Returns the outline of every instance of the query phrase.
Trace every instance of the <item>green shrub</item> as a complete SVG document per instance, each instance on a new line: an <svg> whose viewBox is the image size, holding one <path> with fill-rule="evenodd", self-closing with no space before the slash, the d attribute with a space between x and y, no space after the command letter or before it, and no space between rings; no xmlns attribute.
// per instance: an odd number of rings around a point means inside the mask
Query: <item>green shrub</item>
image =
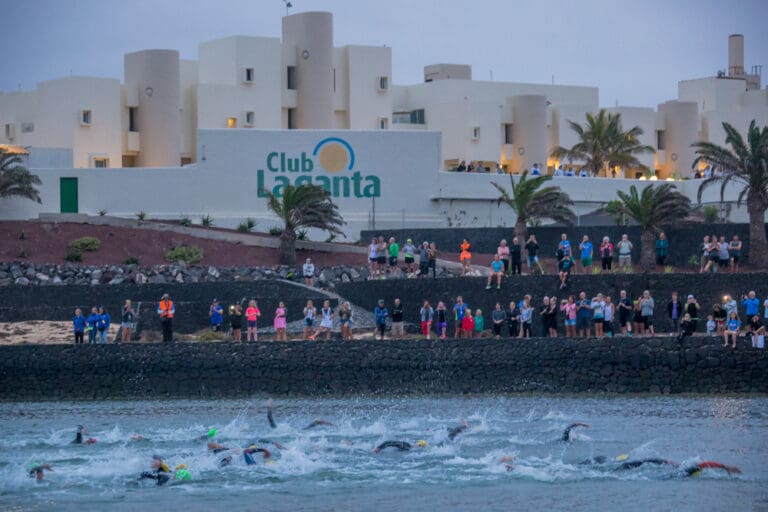
<svg viewBox="0 0 768 512"><path fill-rule="evenodd" d="M179 246L173 247L166 253L166 260L170 262L183 261L189 264L195 264L200 262L203 257L203 253L202 249L194 245L187 246L183 245Z"/></svg>
<svg viewBox="0 0 768 512"><path fill-rule="evenodd" d="M335 233L330 233L328 237L327 237L325 241L326 243L330 243L334 242L337 236Z"/></svg>
<svg viewBox="0 0 768 512"><path fill-rule="evenodd" d="M702 208L704 222L709 224L714 223L718 220L718 215L719 211L717 206L713 205L707 205Z"/></svg>
<svg viewBox="0 0 768 512"><path fill-rule="evenodd" d="M269 234L273 236L278 236L282 234L283 232L283 227L279 226L273 226L269 228Z"/></svg>
<svg viewBox="0 0 768 512"><path fill-rule="evenodd" d="M201 219L201 225L205 227L211 227L214 225L213 218L209 215L205 214Z"/></svg>
<svg viewBox="0 0 768 512"><path fill-rule="evenodd" d="M206 330L201 333L198 337L198 341L204 342L215 341L220 341L224 340L224 333L220 332L215 332L210 330Z"/></svg>
<svg viewBox="0 0 768 512"><path fill-rule="evenodd" d="M139 212L135 214L138 220L141 221L145 220L147 215L146 212L142 211Z"/></svg>
<svg viewBox="0 0 768 512"><path fill-rule="evenodd" d="M670 274L674 272L674 270L672 266L668 265L664 267L664 273L666 274Z"/></svg>
<svg viewBox="0 0 768 512"><path fill-rule="evenodd" d="M68 247L70 250L74 250L80 252L97 252L100 248L100 239L93 237L81 237L83 238L76 239L69 242Z"/></svg>
<svg viewBox="0 0 768 512"><path fill-rule="evenodd" d="M69 262L82 262L82 251L70 247L65 254L64 259Z"/></svg>
<svg viewBox="0 0 768 512"><path fill-rule="evenodd" d="M246 223L245 222L241 222L237 227L237 231L244 233L246 233L250 231Z"/></svg>
<svg viewBox="0 0 768 512"><path fill-rule="evenodd" d="M98 211L99 216L107 216L105 215L109 212L105 209L102 209Z"/></svg>
<svg viewBox="0 0 768 512"><path fill-rule="evenodd" d="M140 264L140 261L138 257L132 256L130 256L124 260L124 264L127 265L136 265Z"/></svg>
<svg viewBox="0 0 768 512"><path fill-rule="evenodd" d="M308 236L308 234L307 230L298 230L296 234L296 238L299 240L307 240Z"/></svg>
<svg viewBox="0 0 768 512"><path fill-rule="evenodd" d="M689 257L688 262L689 266L693 267L694 268L698 268L699 266L699 258L697 255L693 255Z"/></svg>
<svg viewBox="0 0 768 512"><path fill-rule="evenodd" d="M179 223L182 227L183 226L187 227L192 225L192 223L191 219L187 216L183 216L180 220Z"/></svg>
<svg viewBox="0 0 768 512"><path fill-rule="evenodd" d="M246 218L246 221L245 221L250 231L256 227L257 223L255 219L248 217L250 218Z"/></svg>

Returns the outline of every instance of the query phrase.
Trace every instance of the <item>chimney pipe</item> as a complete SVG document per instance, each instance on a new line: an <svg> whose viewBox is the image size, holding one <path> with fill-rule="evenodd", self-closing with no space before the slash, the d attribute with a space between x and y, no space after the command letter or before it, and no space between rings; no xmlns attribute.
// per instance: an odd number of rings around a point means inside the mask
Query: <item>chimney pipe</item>
<svg viewBox="0 0 768 512"><path fill-rule="evenodd" d="M744 36L741 34L731 34L728 39L729 57L729 61L728 76L744 76Z"/></svg>

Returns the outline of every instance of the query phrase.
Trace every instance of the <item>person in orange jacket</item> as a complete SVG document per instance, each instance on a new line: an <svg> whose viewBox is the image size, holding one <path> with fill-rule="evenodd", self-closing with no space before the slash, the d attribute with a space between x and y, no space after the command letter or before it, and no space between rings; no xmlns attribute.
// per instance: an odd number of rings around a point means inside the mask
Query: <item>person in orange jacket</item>
<svg viewBox="0 0 768 512"><path fill-rule="evenodd" d="M173 342L173 333L172 322L175 312L175 307L173 301L170 299L169 294L165 293L162 297L157 309L157 312L161 320L163 336L163 342Z"/></svg>

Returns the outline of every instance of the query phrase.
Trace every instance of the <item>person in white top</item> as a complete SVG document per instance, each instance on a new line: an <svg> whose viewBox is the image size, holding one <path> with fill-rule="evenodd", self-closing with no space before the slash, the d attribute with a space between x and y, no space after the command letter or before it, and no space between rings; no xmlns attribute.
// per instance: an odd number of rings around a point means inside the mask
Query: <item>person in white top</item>
<svg viewBox="0 0 768 512"><path fill-rule="evenodd" d="M303 266L303 275L306 286L313 286L313 279L315 272L315 267L310 258L307 258Z"/></svg>
<svg viewBox="0 0 768 512"><path fill-rule="evenodd" d="M373 237L371 243L368 248L369 264L369 272L371 279L376 275L377 263L377 238Z"/></svg>
<svg viewBox="0 0 768 512"><path fill-rule="evenodd" d="M325 333L325 339L329 341L333 325L333 320L334 314L329 300L325 300L323 306L320 311L321 316L320 321L320 326L317 332L309 339L315 339L319 334Z"/></svg>
<svg viewBox="0 0 768 512"><path fill-rule="evenodd" d="M564 176L565 173L564 172L562 165L559 165L556 170L554 174L556 176Z"/></svg>

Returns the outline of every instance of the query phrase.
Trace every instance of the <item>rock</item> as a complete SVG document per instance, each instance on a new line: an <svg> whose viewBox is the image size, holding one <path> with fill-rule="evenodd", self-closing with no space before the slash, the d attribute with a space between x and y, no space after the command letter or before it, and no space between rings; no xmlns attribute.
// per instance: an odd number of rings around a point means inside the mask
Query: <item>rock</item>
<svg viewBox="0 0 768 512"><path fill-rule="evenodd" d="M50 279L50 278L47 274L39 272L41 273L35 273L35 278L42 283L47 283Z"/></svg>
<svg viewBox="0 0 768 512"><path fill-rule="evenodd" d="M63 282L62 278L58 275L55 275L52 280L52 284L57 285L61 285Z"/></svg>
<svg viewBox="0 0 768 512"><path fill-rule="evenodd" d="M91 278L92 280L96 280L98 285L98 281L101 279L103 272L101 269L97 269L99 270L94 270L91 274Z"/></svg>
<svg viewBox="0 0 768 512"><path fill-rule="evenodd" d="M176 282L180 283L184 283L184 280L183 275L180 271L175 277Z"/></svg>
<svg viewBox="0 0 768 512"><path fill-rule="evenodd" d="M36 273L34 265L30 265L23 274L30 280L31 280L35 279L36 275Z"/></svg>
<svg viewBox="0 0 768 512"><path fill-rule="evenodd" d="M164 275L160 274L159 274L149 277L148 282L151 284L166 284L167 280Z"/></svg>
<svg viewBox="0 0 768 512"><path fill-rule="evenodd" d="M220 272L215 268L216 267L210 266L207 271L208 275L214 278L218 278L220 276Z"/></svg>
<svg viewBox="0 0 768 512"><path fill-rule="evenodd" d="M21 285L24 286L29 285L30 282L28 278L26 277L19 277L13 282L17 285Z"/></svg>
<svg viewBox="0 0 768 512"><path fill-rule="evenodd" d="M361 276L360 272L359 272L353 267L349 270L352 280L360 280Z"/></svg>
<svg viewBox="0 0 768 512"><path fill-rule="evenodd" d="M13 279L9 277L5 278L0 279L0 286L8 286L12 284L13 283Z"/></svg>
<svg viewBox="0 0 768 512"><path fill-rule="evenodd" d="M14 280L19 278L23 276L23 273L21 269L18 265L13 265L10 269L11 276Z"/></svg>
<svg viewBox="0 0 768 512"><path fill-rule="evenodd" d="M125 279L121 276L117 276L115 277L109 281L108 285L116 285L121 284L123 283Z"/></svg>
<svg viewBox="0 0 768 512"><path fill-rule="evenodd" d="M134 277L134 282L137 284L146 284L148 280L146 275L142 273L138 272Z"/></svg>

